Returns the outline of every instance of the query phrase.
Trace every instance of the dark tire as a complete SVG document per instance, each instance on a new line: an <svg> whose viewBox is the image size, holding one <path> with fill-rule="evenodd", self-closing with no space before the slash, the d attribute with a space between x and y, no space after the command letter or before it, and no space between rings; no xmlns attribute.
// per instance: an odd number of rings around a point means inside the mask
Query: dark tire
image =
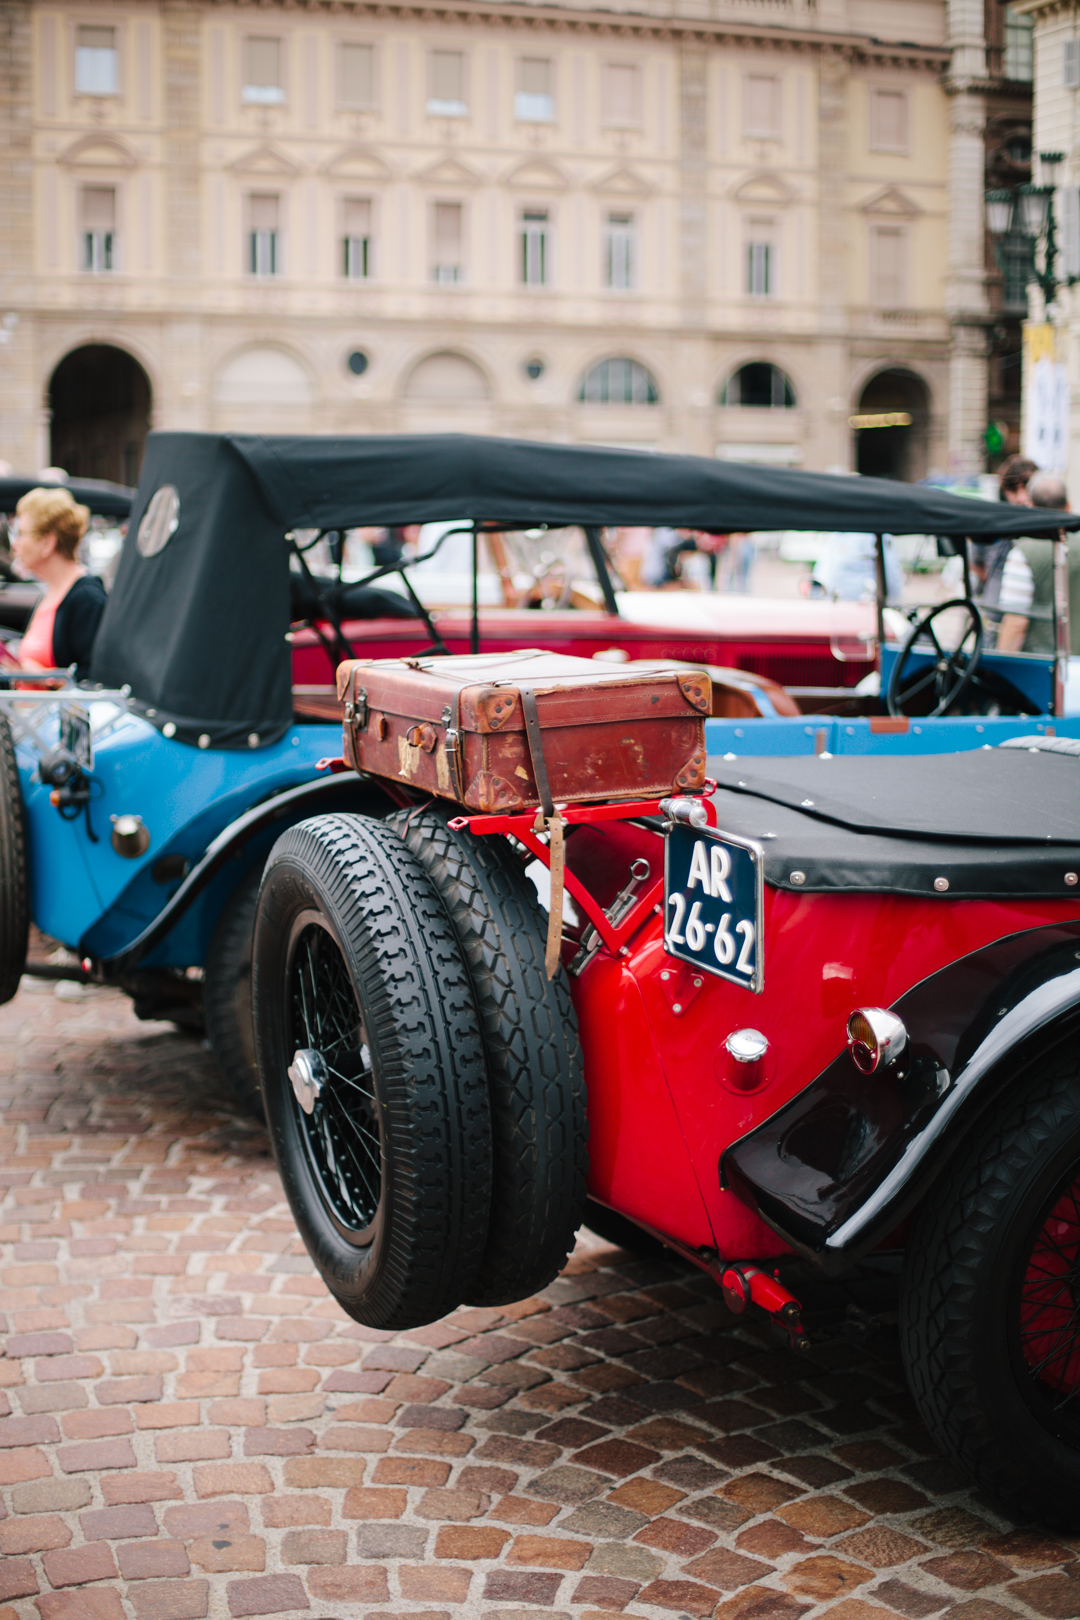
<svg viewBox="0 0 1080 1620"><path fill-rule="evenodd" d="M261 1119L265 1117L255 1050L252 1003L252 951L254 926L262 868L257 866L242 877L220 913L206 954L203 1001L206 1029L213 1055L236 1100L245 1112Z"/></svg>
<svg viewBox="0 0 1080 1620"><path fill-rule="evenodd" d="M28 848L25 812L10 725L5 715L0 717L0 1004L10 1001L17 992L27 957L29 934Z"/></svg>
<svg viewBox="0 0 1080 1620"><path fill-rule="evenodd" d="M527 1297L552 1281L564 1264L584 1215L587 1166L586 1100L576 1017L563 972L549 983L544 966L547 922L533 887L504 839L451 831L447 823L455 812L441 808L401 812L388 818L432 880L446 909L470 971L482 1028L490 1093L494 1156L491 1221L486 1252L468 1303L489 1306L511 1303Z"/></svg>
<svg viewBox="0 0 1080 1620"><path fill-rule="evenodd" d="M327 1287L347 1312L370 1327L394 1331L435 1321L470 1297L486 1242L490 1204L491 1134L482 1042L468 972L442 906L426 875L397 835L367 816L325 815L295 825L276 842L266 866L255 923L253 962L254 1023L261 1085L275 1158L301 1235ZM325 1076L321 1091L300 1084L305 1069Z"/></svg>
<svg viewBox="0 0 1080 1620"><path fill-rule="evenodd" d="M964 1144L917 1214L907 1241L900 1324L904 1356L913 1393L932 1436L974 1479L1020 1517L1067 1529L1080 1529L1080 1067L1075 1056L1059 1051L1044 1058L1037 1080L996 1110L996 1118Z"/></svg>

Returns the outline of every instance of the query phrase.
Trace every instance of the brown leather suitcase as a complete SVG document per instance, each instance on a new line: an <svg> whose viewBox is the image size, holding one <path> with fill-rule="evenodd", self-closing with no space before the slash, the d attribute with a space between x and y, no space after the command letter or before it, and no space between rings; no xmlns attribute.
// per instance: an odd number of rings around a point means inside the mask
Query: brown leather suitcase
<svg viewBox="0 0 1080 1620"><path fill-rule="evenodd" d="M355 769L397 780L486 814L538 807L550 815L552 804L656 797L673 791L700 791L705 781L704 721L711 711L711 682L705 671L661 664L624 670L597 662L533 649L509 654L350 661L338 667L338 694L344 701L344 756Z"/></svg>

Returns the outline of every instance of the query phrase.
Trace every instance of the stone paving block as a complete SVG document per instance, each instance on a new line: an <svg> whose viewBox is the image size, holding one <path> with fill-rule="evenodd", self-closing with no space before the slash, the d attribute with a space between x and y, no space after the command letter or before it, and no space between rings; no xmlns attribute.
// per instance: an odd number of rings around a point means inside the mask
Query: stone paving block
<svg viewBox="0 0 1080 1620"><path fill-rule="evenodd" d="M798 1620L812 1605L806 1602L801 1602L790 1594L765 1586L752 1585L741 1589L734 1596L721 1601L714 1612L716 1620Z"/></svg>
<svg viewBox="0 0 1080 1620"><path fill-rule="evenodd" d="M274 1495L263 1498L260 1505L263 1524L269 1528L279 1528L303 1525L330 1525L333 1508L329 1499L305 1493L297 1495ZM350 1492L346 1494L345 1517L350 1516L347 1509ZM404 1492L402 1496L401 1511L404 1511Z"/></svg>
<svg viewBox="0 0 1080 1620"><path fill-rule="evenodd" d="M283 1562L291 1564L322 1564L341 1565L346 1561L348 1538L346 1531L318 1529L288 1530L281 1543L281 1555Z"/></svg>
<svg viewBox="0 0 1080 1620"><path fill-rule="evenodd" d="M46 1593L35 1601L42 1620L129 1620L116 1590L99 1588L92 1590L68 1591ZM146 1616L144 1620L157 1620L157 1617Z"/></svg>
<svg viewBox="0 0 1080 1620"><path fill-rule="evenodd" d="M515 1602L548 1606L552 1604L564 1578L562 1574L537 1571L521 1571L498 1569L484 1575L483 1598L490 1602Z"/></svg>
<svg viewBox="0 0 1080 1620"><path fill-rule="evenodd" d="M4 1557L25 1553L40 1552L50 1548L66 1547L72 1539L72 1531L56 1513L45 1515L13 1518L0 1522L0 1552Z"/></svg>
<svg viewBox="0 0 1080 1620"><path fill-rule="evenodd" d="M349 1604L366 1601L384 1602L389 1600L387 1572L380 1566L372 1564L366 1565L347 1564L338 1566L313 1565L308 1571L307 1584L311 1595L317 1599Z"/></svg>
<svg viewBox="0 0 1080 1620"><path fill-rule="evenodd" d="M17 1598L33 1594L39 1592L39 1583L31 1560L27 1557L9 1557L0 1562L0 1601Z"/></svg>
<svg viewBox="0 0 1080 1620"><path fill-rule="evenodd" d="M434 1556L438 1559L457 1559L471 1562L480 1560L497 1558L511 1538L509 1532L492 1526L475 1527L462 1525L442 1526L437 1534L434 1546Z"/></svg>
<svg viewBox="0 0 1080 1620"><path fill-rule="evenodd" d="M208 1613L209 1585L206 1580L193 1579L189 1580L139 1582L128 1587L126 1595L133 1606L137 1620L203 1620Z"/></svg>
<svg viewBox="0 0 1080 1620"><path fill-rule="evenodd" d="M613 1575L642 1582L650 1581L660 1574L664 1568L664 1562L662 1558L640 1546L616 1542L602 1542L594 1547L586 1566L590 1574Z"/></svg>
<svg viewBox="0 0 1080 1620"><path fill-rule="evenodd" d="M355 1533L355 1546L359 1557L380 1559L401 1557L422 1558L430 1531L425 1527L404 1525L395 1521L385 1522L374 1521L360 1524ZM339 1557L335 1562L343 1562Z"/></svg>
<svg viewBox="0 0 1080 1620"><path fill-rule="evenodd" d="M114 1550L121 1575L128 1580L155 1579L186 1576L190 1574L190 1561L186 1551L182 1545L168 1540L156 1540L152 1542L140 1541L120 1545Z"/></svg>
<svg viewBox="0 0 1080 1620"><path fill-rule="evenodd" d="M823 1601L844 1595L873 1579L873 1572L860 1565L828 1554L809 1557L792 1567L782 1578L784 1585L789 1591Z"/></svg>
<svg viewBox="0 0 1080 1620"><path fill-rule="evenodd" d="M638 1596L638 1602L670 1610L676 1610L698 1617L711 1615L716 1605L718 1594L715 1590L686 1580L658 1580L645 1587Z"/></svg>
<svg viewBox="0 0 1080 1620"><path fill-rule="evenodd" d="M457 1604L465 1602L473 1575L469 1570L444 1564L439 1566L415 1565L400 1565L398 1573L401 1592L404 1598L425 1602L431 1601Z"/></svg>
<svg viewBox="0 0 1080 1620"><path fill-rule="evenodd" d="M263 1571L266 1565L266 1544L258 1535L220 1531L196 1537L187 1542L187 1552L192 1563L201 1570L210 1573L222 1573L242 1570L251 1571Z"/></svg>
<svg viewBox="0 0 1080 1620"><path fill-rule="evenodd" d="M61 1548L43 1554L42 1563L47 1578L52 1587L82 1586L94 1582L115 1577L118 1573L113 1551L104 1541L96 1541L77 1548Z"/></svg>

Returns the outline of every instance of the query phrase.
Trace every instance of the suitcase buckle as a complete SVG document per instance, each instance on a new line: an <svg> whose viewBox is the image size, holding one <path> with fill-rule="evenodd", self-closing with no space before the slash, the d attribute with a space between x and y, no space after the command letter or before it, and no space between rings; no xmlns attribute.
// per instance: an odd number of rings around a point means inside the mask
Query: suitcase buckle
<svg viewBox="0 0 1080 1620"><path fill-rule="evenodd" d="M358 688L355 693L353 699L345 703L344 712L344 719L347 724L355 724L357 729L365 729L368 721L368 707L366 690Z"/></svg>

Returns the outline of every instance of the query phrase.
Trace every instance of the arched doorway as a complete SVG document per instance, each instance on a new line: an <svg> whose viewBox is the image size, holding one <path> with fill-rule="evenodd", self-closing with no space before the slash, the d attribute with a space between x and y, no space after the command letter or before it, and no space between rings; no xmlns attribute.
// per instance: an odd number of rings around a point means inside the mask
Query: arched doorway
<svg viewBox="0 0 1080 1620"><path fill-rule="evenodd" d="M150 424L151 386L144 369L130 354L109 344L89 344L73 350L56 366L48 387L51 416L50 464L63 468L71 477L102 478L133 486L137 481Z"/></svg>
<svg viewBox="0 0 1080 1620"><path fill-rule="evenodd" d="M919 376L904 369L896 368L878 372L863 388L855 413L855 463L860 474L904 481L914 481L925 476L927 471L930 408L928 388ZM908 421L890 419L907 417Z"/></svg>

